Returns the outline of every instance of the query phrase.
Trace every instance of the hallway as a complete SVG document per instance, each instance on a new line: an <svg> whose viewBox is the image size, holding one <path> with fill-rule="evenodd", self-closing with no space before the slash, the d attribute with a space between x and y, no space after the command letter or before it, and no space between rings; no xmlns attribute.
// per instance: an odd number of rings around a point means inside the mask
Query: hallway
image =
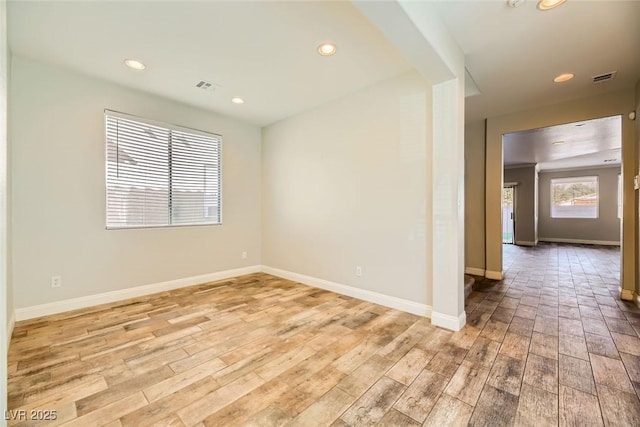
<svg viewBox="0 0 640 427"><path fill-rule="evenodd" d="M467 302L468 324L483 329L480 335L503 342L499 351L510 357L497 356L487 383L510 394L493 393L503 397L494 401L486 411L505 421L510 419L502 405L519 394L519 414L523 412L523 402L530 410L529 416L546 417L546 424L557 418L560 425L574 425L590 421L595 424L620 425L638 425L640 421L640 339L640 311L635 305L620 301L618 295L620 260L619 247L553 244L542 244L535 248L503 245L505 278L503 282L481 280ZM494 372L504 370L502 377Z"/></svg>

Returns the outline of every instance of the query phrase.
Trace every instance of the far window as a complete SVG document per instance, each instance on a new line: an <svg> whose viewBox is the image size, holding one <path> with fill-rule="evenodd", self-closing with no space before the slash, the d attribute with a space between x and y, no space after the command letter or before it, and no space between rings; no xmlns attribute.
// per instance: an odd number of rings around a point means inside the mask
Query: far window
<svg viewBox="0 0 640 427"><path fill-rule="evenodd" d="M598 176L586 176L584 177L576 177L551 179L551 218L598 218Z"/></svg>
<svg viewBox="0 0 640 427"><path fill-rule="evenodd" d="M162 123L157 123L105 110L106 133L106 228L130 228L217 224L221 224L221 136Z"/></svg>

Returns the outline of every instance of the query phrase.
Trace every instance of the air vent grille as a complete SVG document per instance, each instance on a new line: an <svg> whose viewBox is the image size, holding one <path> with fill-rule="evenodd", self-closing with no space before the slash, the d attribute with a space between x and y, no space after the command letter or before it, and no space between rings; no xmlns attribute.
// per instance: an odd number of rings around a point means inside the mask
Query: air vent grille
<svg viewBox="0 0 640 427"><path fill-rule="evenodd" d="M211 91L215 90L215 86L213 83L202 80L200 82L196 84L196 87L201 89L204 90L211 90Z"/></svg>
<svg viewBox="0 0 640 427"><path fill-rule="evenodd" d="M596 84L608 81L614 78L616 73L616 71L612 71L614 72L611 72L595 76L592 79L593 83Z"/></svg>

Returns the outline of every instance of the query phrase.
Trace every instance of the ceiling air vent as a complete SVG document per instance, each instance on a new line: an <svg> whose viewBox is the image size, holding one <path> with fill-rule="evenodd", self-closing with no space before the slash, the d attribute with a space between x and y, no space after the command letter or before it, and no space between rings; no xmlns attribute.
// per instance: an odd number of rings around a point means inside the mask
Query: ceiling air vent
<svg viewBox="0 0 640 427"><path fill-rule="evenodd" d="M616 73L616 71L612 71L614 72L611 72L599 75L593 77L592 80L594 84L605 82L610 80L614 78Z"/></svg>
<svg viewBox="0 0 640 427"><path fill-rule="evenodd" d="M214 91L216 86L212 83L202 80L200 82L196 84L196 87L201 89L204 90Z"/></svg>

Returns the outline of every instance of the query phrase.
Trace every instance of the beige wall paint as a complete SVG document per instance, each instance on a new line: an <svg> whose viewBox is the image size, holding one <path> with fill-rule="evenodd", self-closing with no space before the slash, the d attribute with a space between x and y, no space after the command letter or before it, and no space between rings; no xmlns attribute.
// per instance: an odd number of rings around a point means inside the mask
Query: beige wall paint
<svg viewBox="0 0 640 427"><path fill-rule="evenodd" d="M540 240L557 239L580 240L608 242L620 242L620 222L618 218L617 205L619 167L613 168L583 169L569 171L547 172L541 172L539 185L540 203ZM551 198L550 183L552 178L577 177L581 176L598 176L599 192L599 213L598 218L551 218L550 211L550 204Z"/></svg>
<svg viewBox="0 0 640 427"><path fill-rule="evenodd" d="M640 156L640 117L637 116L640 114L640 80L637 81L635 88L635 106L634 110L636 114L635 123L635 140L636 156ZM638 250L637 253L636 273L638 278L640 278L640 250ZM638 294L640 294L640 279L638 279L636 285L636 298L638 298ZM637 166L640 167L640 159L637 159ZM640 213L640 209L638 209L639 214ZM640 171L636 172L640 174Z"/></svg>
<svg viewBox="0 0 640 427"><path fill-rule="evenodd" d="M427 145L431 111L431 86L414 71L381 83L339 100L274 124L263 129L263 200L262 225L263 263L267 266L401 298L423 304L431 304L430 253L432 199L426 190L430 185L427 167L431 150ZM362 266L362 277L355 277L355 266Z"/></svg>
<svg viewBox="0 0 640 427"><path fill-rule="evenodd" d="M12 63L11 96L12 159L13 163L13 278L16 308L24 307L242 267L261 263L260 230L260 190L261 144L260 129L216 114L14 56ZM152 119L217 133L223 135L223 226L210 226L125 230L105 230L104 151L104 109L116 110ZM54 275L62 275L62 288L51 290L49 278ZM241 251L248 251L248 259L241 260Z"/></svg>
<svg viewBox="0 0 640 427"><path fill-rule="evenodd" d="M515 238L516 244L531 245L535 245L537 239L535 219L536 219L536 194L535 190L536 184L536 166L526 166L528 167L510 168L504 169L504 182L517 182L515 193Z"/></svg>
<svg viewBox="0 0 640 427"><path fill-rule="evenodd" d="M465 141L465 267L484 270L485 266L485 180L485 120L465 124L465 131L464 135Z"/></svg>
<svg viewBox="0 0 640 427"><path fill-rule="evenodd" d="M634 94L631 90L612 93L568 102L487 119L487 133L486 196L486 256L487 270L498 272L502 271L502 249L500 233L500 206L502 182L502 134L554 125L616 115L623 115L623 129L622 166L624 193L624 211L622 271L623 288L632 290L636 288L637 278L636 274L637 246L638 205L637 194L633 189L633 177L637 169L637 162L634 126L627 115L635 106Z"/></svg>

